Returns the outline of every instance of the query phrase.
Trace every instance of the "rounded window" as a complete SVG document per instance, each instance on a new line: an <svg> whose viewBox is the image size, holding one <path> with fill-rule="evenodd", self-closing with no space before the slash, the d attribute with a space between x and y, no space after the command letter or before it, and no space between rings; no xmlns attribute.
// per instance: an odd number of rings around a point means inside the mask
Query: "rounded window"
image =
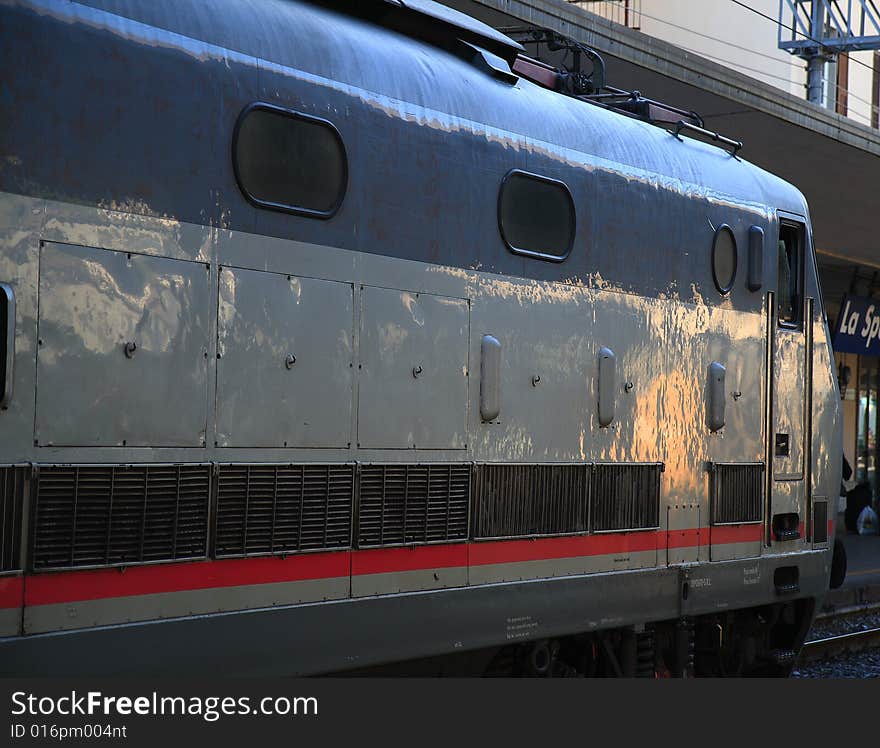
<svg viewBox="0 0 880 748"><path fill-rule="evenodd" d="M575 234L575 209L572 197L564 182L513 169L502 181L499 197L499 226L503 240L512 252L555 262L562 262L571 251Z"/></svg>
<svg viewBox="0 0 880 748"><path fill-rule="evenodd" d="M715 232L712 251L712 266L714 282L720 294L728 294L733 286L737 269L737 246L733 232L727 224L722 224Z"/></svg>
<svg viewBox="0 0 880 748"><path fill-rule="evenodd" d="M328 218L335 214L341 205L347 186L347 160L344 145L336 128L327 121L273 105L257 103L248 107L239 118L234 134L233 153L235 172L239 186L249 201L260 207L319 218Z"/></svg>

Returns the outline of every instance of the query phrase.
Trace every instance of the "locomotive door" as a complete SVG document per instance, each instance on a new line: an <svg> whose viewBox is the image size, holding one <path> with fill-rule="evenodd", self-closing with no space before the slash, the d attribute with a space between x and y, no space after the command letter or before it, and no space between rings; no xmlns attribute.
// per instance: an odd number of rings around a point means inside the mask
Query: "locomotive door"
<svg viewBox="0 0 880 748"><path fill-rule="evenodd" d="M776 291L768 293L768 383L767 464L772 468L766 471L768 499L765 533L768 544L781 542L802 541L804 524L807 513L807 492L810 444L809 429L812 347L812 299L804 299L804 276L806 236L805 223L794 218L780 217L778 237L770 252L776 257Z"/></svg>

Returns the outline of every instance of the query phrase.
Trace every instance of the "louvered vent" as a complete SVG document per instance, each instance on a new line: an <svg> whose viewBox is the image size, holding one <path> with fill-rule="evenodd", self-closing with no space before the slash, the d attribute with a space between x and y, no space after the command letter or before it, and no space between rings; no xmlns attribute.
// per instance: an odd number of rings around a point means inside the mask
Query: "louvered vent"
<svg viewBox="0 0 880 748"><path fill-rule="evenodd" d="M358 544L360 548L417 543L435 543L466 539L468 531L468 513L470 489L470 465L426 464L402 464L398 465L363 465L360 470L359 489Z"/></svg>
<svg viewBox="0 0 880 748"><path fill-rule="evenodd" d="M35 570L89 566L128 565L147 562L197 558L206 556L210 477L209 467L201 465L136 465L132 466L55 466L39 468L33 514L34 536L32 565Z"/></svg>
<svg viewBox="0 0 880 748"><path fill-rule="evenodd" d="M595 464L592 471L591 490L592 513L591 524L593 532L651 529L659 526L660 487L660 475L664 469L661 463L646 464Z"/></svg>
<svg viewBox="0 0 880 748"><path fill-rule="evenodd" d="M825 500L815 500L813 507L813 543L824 543L828 541L828 502Z"/></svg>
<svg viewBox="0 0 880 748"><path fill-rule="evenodd" d="M591 465L545 465L479 465L476 469L474 488L474 538L479 539L560 535L587 532Z"/></svg>
<svg viewBox="0 0 880 748"><path fill-rule="evenodd" d="M349 548L351 543L351 523L354 489L354 466L345 464L283 465L241 465L221 465L218 476L215 555L221 557L293 553L297 552Z"/></svg>
<svg viewBox="0 0 880 748"><path fill-rule="evenodd" d="M25 468L17 467L1 467L0 472L0 572L19 570L21 566L21 541L23 501L27 473Z"/></svg>
<svg viewBox="0 0 880 748"><path fill-rule="evenodd" d="M711 516L713 525L753 523L762 521L763 463L726 464L722 463L714 463L711 467Z"/></svg>

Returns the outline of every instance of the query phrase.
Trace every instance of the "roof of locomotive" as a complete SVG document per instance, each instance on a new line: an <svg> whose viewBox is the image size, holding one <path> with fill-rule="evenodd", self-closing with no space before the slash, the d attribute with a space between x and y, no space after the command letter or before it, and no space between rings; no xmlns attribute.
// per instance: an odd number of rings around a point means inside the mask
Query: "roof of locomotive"
<svg viewBox="0 0 880 748"><path fill-rule="evenodd" d="M248 57L302 72L319 85L344 89L391 115L417 120L424 126L452 131L472 129L516 149L538 150L572 168L607 169L644 181L663 183L665 188L806 215L806 203L802 194L789 183L717 147L686 137L678 139L659 127L541 87L521 78L514 84L500 80L440 46L376 23L365 12L347 13L342 3L289 0L156 0L79 0L80 5L109 12L170 33L161 42L186 48L199 55ZM437 22L450 34L481 42L494 52L509 52L518 46L486 25L428 0L372 0L361 5L408 5L410 12L428 14L423 23ZM34 0L35 5L51 5L53 0Z"/></svg>

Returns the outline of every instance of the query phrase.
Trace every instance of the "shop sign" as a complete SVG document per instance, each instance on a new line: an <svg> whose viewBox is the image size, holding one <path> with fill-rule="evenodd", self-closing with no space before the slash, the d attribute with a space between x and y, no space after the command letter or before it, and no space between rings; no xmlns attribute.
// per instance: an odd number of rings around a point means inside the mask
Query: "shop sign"
<svg viewBox="0 0 880 748"><path fill-rule="evenodd" d="M880 300L864 297L846 295L842 301L840 314L832 334L832 344L835 352L860 354L870 356L880 356Z"/></svg>

